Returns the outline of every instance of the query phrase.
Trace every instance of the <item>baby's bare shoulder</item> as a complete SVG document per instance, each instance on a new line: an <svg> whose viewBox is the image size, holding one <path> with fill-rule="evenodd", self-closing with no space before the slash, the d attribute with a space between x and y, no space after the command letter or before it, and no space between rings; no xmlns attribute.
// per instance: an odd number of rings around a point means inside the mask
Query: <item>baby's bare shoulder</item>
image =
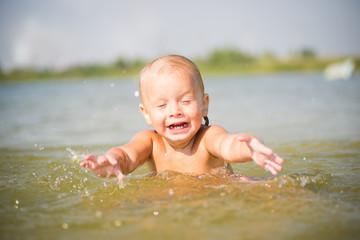
<svg viewBox="0 0 360 240"><path fill-rule="evenodd" d="M201 140L200 140L208 150L208 151L212 153L216 151L213 149L218 149L221 140L228 135L229 135L227 131L222 127L217 125L212 125L208 127L206 127L204 128L202 133Z"/></svg>
<svg viewBox="0 0 360 240"><path fill-rule="evenodd" d="M157 136L158 134L153 130L143 130L139 132L133 137L150 137L152 138Z"/></svg>
<svg viewBox="0 0 360 240"><path fill-rule="evenodd" d="M156 141L157 137L158 134L155 131L151 130L143 130L135 134L130 142L136 142L137 144L142 143L151 143L155 141Z"/></svg>
<svg viewBox="0 0 360 240"><path fill-rule="evenodd" d="M223 134L227 134L227 131L222 127L218 125L210 125L212 126L204 127L202 131L203 131L204 137L213 137L218 136Z"/></svg>

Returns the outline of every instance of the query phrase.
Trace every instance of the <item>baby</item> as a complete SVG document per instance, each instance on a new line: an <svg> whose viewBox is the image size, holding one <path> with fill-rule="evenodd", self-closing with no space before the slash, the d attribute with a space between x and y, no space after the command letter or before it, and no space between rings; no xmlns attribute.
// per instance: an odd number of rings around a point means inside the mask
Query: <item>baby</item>
<svg viewBox="0 0 360 240"><path fill-rule="evenodd" d="M177 55L170 55L155 60L144 67L140 74L139 84L142 103L140 109L148 125L153 126L154 130L145 130L136 134L130 142L122 146L112 148L104 155L100 156L88 155L80 165L89 168L97 175L103 177L116 176L119 180L123 180L124 176L132 172L144 163L148 163L151 170L157 172L168 170L195 175L212 174L220 168L226 168L229 163L244 163L252 160L258 165L275 175L282 170L283 159L274 153L255 136L244 133L232 135L219 126L208 126L208 117L209 95L204 92L204 87L201 75L196 65L185 57ZM204 117L206 124L201 124Z"/></svg>

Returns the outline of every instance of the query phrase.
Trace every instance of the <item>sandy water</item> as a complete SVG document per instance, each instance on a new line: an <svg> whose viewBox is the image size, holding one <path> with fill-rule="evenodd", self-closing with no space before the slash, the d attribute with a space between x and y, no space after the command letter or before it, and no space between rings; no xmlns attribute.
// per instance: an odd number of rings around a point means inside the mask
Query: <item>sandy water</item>
<svg viewBox="0 0 360 240"><path fill-rule="evenodd" d="M118 239L122 238L141 239L147 238L172 239L305 239L358 239L360 235L360 123L360 77L355 75L350 81L326 82L320 74L279 74L267 75L206 77L205 87L210 96L210 123L222 125L230 132L250 132L262 137L264 141L285 159L284 171L275 178L252 163L232 165L237 174L266 178L265 180L249 183L235 177L189 176L171 172L164 172L156 175L148 173L146 167L141 167L125 179L121 185L114 179L101 179L77 165L85 153L101 154L110 147L127 142L134 133L147 127L137 107L141 100L135 96L138 90L136 79L110 79L0 84L0 214L0 239L95 239L99 238Z"/></svg>

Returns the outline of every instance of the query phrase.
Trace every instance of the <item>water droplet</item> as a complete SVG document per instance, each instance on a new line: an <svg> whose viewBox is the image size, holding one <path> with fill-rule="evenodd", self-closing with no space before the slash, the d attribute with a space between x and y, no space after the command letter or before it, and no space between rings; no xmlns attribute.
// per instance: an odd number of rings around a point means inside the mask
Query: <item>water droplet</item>
<svg viewBox="0 0 360 240"><path fill-rule="evenodd" d="M303 187L307 184L309 183L309 179L305 177L302 177L301 180L300 186Z"/></svg>
<svg viewBox="0 0 360 240"><path fill-rule="evenodd" d="M169 194L171 197L174 193L174 190L173 189L169 189Z"/></svg>
<svg viewBox="0 0 360 240"><path fill-rule="evenodd" d="M139 91L135 91L134 93L135 97L139 97L140 93L139 95Z"/></svg>
<svg viewBox="0 0 360 240"><path fill-rule="evenodd" d="M159 212L158 211L154 211L153 214L154 216L158 216L159 214Z"/></svg>
<svg viewBox="0 0 360 240"><path fill-rule="evenodd" d="M37 146L40 151L44 150L44 147L39 144L36 144L35 142L34 147L37 148Z"/></svg>
<svg viewBox="0 0 360 240"><path fill-rule="evenodd" d="M126 184L125 185L124 181L120 181L119 179L118 183L119 189L121 189L125 188Z"/></svg>
<svg viewBox="0 0 360 240"><path fill-rule="evenodd" d="M96 211L95 215L97 218L101 218L103 213L102 212L98 210L99 211Z"/></svg>
<svg viewBox="0 0 360 240"><path fill-rule="evenodd" d="M63 229L68 229L69 228L69 224L65 223L63 223L62 226Z"/></svg>
<svg viewBox="0 0 360 240"><path fill-rule="evenodd" d="M121 227L122 226L122 222L118 220L116 220L115 222L114 220L114 225L117 227Z"/></svg>

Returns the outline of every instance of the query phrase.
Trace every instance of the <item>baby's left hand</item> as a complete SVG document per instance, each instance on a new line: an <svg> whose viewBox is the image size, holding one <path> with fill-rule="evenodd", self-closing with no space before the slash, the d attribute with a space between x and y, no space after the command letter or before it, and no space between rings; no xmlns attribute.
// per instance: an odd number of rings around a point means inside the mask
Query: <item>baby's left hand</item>
<svg viewBox="0 0 360 240"><path fill-rule="evenodd" d="M243 142L247 144L251 152L251 157L256 164L265 169L269 171L274 175L277 175L282 169L283 159L276 154L269 148L264 145L259 139L252 135L248 134L239 134L237 138L240 142Z"/></svg>

